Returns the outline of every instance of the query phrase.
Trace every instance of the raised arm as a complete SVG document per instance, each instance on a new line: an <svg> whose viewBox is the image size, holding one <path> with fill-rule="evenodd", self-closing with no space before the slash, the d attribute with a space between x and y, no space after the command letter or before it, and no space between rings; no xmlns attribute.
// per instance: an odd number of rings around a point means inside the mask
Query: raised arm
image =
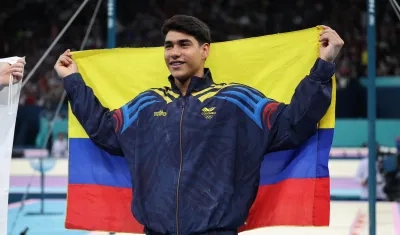
<svg viewBox="0 0 400 235"><path fill-rule="evenodd" d="M344 43L337 33L329 27L323 26L323 30L320 36L320 58L318 58L311 70L309 75L304 78L297 87L289 105L273 102L268 103L264 109L264 113L263 118L269 129L268 146L267 151L269 152L288 149L295 148L307 141L310 137L316 133L318 124L327 111L331 104L332 92L332 77L335 71L335 65L333 62L340 51Z"/></svg>
<svg viewBox="0 0 400 235"><path fill-rule="evenodd" d="M78 72L77 66L71 57L69 50L62 54L54 67L60 77L62 77L64 82L64 87L71 106L72 111L88 135L90 139L103 149L111 154L121 156L123 155L115 130L118 118L120 117L119 111L111 111L103 106L93 92L93 90L85 84L81 76Z"/></svg>
<svg viewBox="0 0 400 235"><path fill-rule="evenodd" d="M264 110L263 115L264 121L270 129L268 141L268 152L289 149L297 147L311 137L316 132L318 124L327 111L331 104L332 84L331 78L334 72L335 68L334 64L318 59L316 62L309 75L304 78L297 87L289 105L281 103L273 102L267 104Z"/></svg>

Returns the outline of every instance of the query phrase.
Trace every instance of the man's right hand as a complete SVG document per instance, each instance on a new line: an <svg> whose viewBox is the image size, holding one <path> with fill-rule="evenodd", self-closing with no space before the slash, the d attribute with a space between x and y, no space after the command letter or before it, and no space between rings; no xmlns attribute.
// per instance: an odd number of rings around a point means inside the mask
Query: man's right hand
<svg viewBox="0 0 400 235"><path fill-rule="evenodd" d="M76 73L78 72L78 68L75 62L74 61L73 62L72 55L69 49L68 49L59 57L54 67L59 77L64 78L74 73Z"/></svg>

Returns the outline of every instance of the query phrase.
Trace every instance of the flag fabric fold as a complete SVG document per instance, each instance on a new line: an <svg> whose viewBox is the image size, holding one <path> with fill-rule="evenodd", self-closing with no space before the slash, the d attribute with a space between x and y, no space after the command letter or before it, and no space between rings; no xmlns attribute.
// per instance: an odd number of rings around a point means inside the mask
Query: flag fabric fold
<svg viewBox="0 0 400 235"><path fill-rule="evenodd" d="M331 107L320 122L318 132L299 148L285 151L271 153L265 156L261 169L259 190L255 201L252 206L246 223L239 231L243 231L270 226L286 225L295 226L328 226L330 210L330 188L328 162L330 149L332 144L335 119L335 79L333 88ZM100 231L143 233L143 227L135 219L131 212L131 201L134 196L131 189L132 184L127 164L123 158L110 155L95 145L89 138L73 114L69 110L69 179L67 197L67 214L65 224L66 228ZM318 56L320 27L314 27L305 30L212 44L210 54L206 64L211 70L216 83L226 83L233 82L245 84L260 90L268 97L282 102L289 103L296 87L304 76L308 74ZM118 108L146 89L155 87L168 86L168 71L164 63L162 46L155 48L125 48L82 51L72 54L87 85L91 87L103 105L111 109Z"/></svg>

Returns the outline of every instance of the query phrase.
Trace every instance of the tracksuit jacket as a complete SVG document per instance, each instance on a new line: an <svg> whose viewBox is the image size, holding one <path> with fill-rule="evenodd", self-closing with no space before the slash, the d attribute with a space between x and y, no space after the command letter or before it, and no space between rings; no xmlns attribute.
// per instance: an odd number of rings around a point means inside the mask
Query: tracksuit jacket
<svg viewBox="0 0 400 235"><path fill-rule="evenodd" d="M332 79L335 69L335 64L317 59L309 74L298 85L290 103L287 105L268 98L254 88L239 84L214 84L210 69L205 69L204 77L192 77L186 95L182 95L171 76L169 78L171 86L146 90L119 109L110 110L102 106L90 87L86 86L80 74L76 72L64 78L64 84L73 112L93 142L111 154L125 157L130 170L134 194L131 208L134 216L145 228L145 233L150 235L165 234L177 235L206 234L234 235L245 222L250 208L256 196L259 184L261 162L266 154L270 152L296 148L307 140L316 132L318 123L330 107L332 90Z"/></svg>

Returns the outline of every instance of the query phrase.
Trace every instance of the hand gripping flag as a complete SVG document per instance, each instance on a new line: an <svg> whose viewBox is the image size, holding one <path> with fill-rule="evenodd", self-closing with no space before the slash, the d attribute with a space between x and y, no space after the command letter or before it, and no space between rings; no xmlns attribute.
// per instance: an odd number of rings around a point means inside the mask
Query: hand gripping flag
<svg viewBox="0 0 400 235"><path fill-rule="evenodd" d="M250 211L247 222L239 231L271 226L285 225L298 226L328 226L330 210L330 189L328 161L332 141L335 118L335 81L332 102L328 112L320 122L318 132L306 143L297 149L272 153L266 156L262 164L259 191ZM69 112L69 131L70 151L66 227L72 229L121 232L143 233L143 229L130 212L132 198L130 176L127 165L123 158L107 156L91 142L85 132L71 112ZM216 82L236 82L255 87L269 97L282 102L288 103L301 79L308 74L318 56L320 27L314 27L306 30L212 44L209 58L206 65L212 72ZM103 105L111 109L117 109L141 92L149 88L168 85L167 77L169 73L164 63L162 47L152 48L97 50L76 52L73 56L87 85L91 87ZM90 155L99 155L91 158L88 151L81 150L84 145L91 149ZM83 168L82 163L89 164L91 169ZM117 171L125 177L115 177ZM90 179L87 184L82 184L85 178Z"/></svg>

